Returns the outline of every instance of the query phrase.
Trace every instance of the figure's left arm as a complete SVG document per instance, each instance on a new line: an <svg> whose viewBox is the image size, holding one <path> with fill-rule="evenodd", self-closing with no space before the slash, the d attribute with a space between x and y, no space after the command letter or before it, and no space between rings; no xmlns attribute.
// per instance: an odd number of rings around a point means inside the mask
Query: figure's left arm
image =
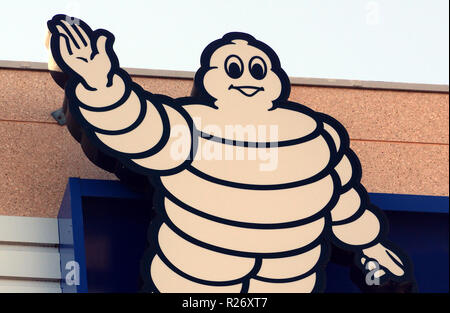
<svg viewBox="0 0 450 313"><path fill-rule="evenodd" d="M406 261L399 250L386 240L387 231L386 222L379 209L370 204L367 192L361 183L361 165L355 153L350 149L348 133L342 125L334 119L322 113L325 131L331 136L336 148L337 156L335 170L339 177L341 187L339 191L340 195L337 203L331 211L332 233L334 244L348 250L356 252L357 260L365 269L372 270L378 266L379 270L374 273L374 277L391 276L398 278L405 276L406 268Z"/></svg>

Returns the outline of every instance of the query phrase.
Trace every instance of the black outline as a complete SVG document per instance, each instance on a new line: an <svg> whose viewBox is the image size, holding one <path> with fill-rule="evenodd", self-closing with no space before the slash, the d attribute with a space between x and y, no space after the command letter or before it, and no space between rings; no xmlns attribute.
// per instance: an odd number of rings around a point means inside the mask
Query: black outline
<svg viewBox="0 0 450 313"><path fill-rule="evenodd" d="M250 97L254 96L255 95L260 91L264 91L264 89L263 87L247 86L234 86L232 83L228 88L228 90L234 89L239 91L239 92L245 96ZM254 89L254 92L250 94L248 94L244 91L241 89L245 89L246 88Z"/></svg>
<svg viewBox="0 0 450 313"><path fill-rule="evenodd" d="M262 58L258 56L253 56L249 61L249 66L248 64L249 71L251 75L254 79L259 80L264 79L267 74L267 65L263 58ZM263 76L259 78L255 77L253 73L252 72L252 61L256 59L258 59L262 61L263 67Z"/></svg>
<svg viewBox="0 0 450 313"><path fill-rule="evenodd" d="M237 79L241 77L244 71L244 65L242 60L239 56L232 54L227 57L224 62L224 67L225 71L229 77L233 79ZM231 75L230 74L228 66L228 62L232 57L237 58L240 64L240 71L238 76L234 77Z"/></svg>
<svg viewBox="0 0 450 313"><path fill-rule="evenodd" d="M80 20L74 29L79 34L78 27L84 30L89 37L93 49L91 59L98 53L96 43L100 36L106 36L106 51L111 61L111 69L108 75L107 86L111 86L113 75L119 75L123 80L126 88L125 93L121 100L111 106L96 109L86 106L75 97L75 88L80 82L87 90L95 90L65 63L60 54L59 39L62 35L69 50L70 46L67 37L58 33L56 25L62 25L61 20L66 19L66 15L56 15L46 24L53 35L50 44L53 57L63 72L69 76L65 89L69 109L68 114L73 115L82 128L77 136L81 143L88 141L109 157L117 160L123 165L140 175L146 176L159 194L154 197L154 207L159 215L152 222L149 228L149 247L141 263L141 272L145 291L158 292L151 279L149 265L154 255L159 252L157 233L161 224L165 223L178 235L195 244L218 252L255 258L255 267L249 274L241 279L243 283L242 293L247 291L249 277L255 278L262 259L295 255L307 251L318 244L322 245L320 258L313 269L317 274L315 291L323 291L325 287L325 278L324 269L330 257L330 243L354 253L355 257L354 264L363 270L360 258L362 249L378 242L395 251L404 262L405 275L401 277L393 276L387 269L384 278L396 281L413 280L411 261L405 254L386 239L388 226L381 210L371 205L366 190L360 183L362 171L360 162L349 146L349 137L344 127L332 117L312 110L303 105L288 101L291 86L288 77L282 68L275 52L267 45L248 34L236 32L226 34L221 38L209 44L204 50L200 59L201 65L195 75L194 82L195 96L173 99L167 96L149 93L133 82L128 74L120 68L119 61L112 47L115 39L113 35L104 29L92 30L87 24ZM296 250L278 253L262 254L228 250L202 242L185 234L168 219L163 202L164 196L174 201L174 197L163 187L159 177L176 173L186 169L211 182L237 188L265 190L269 189L292 188L316 181L326 175L331 175L335 186L332 197L326 207L317 214L299 221L279 224L253 224L231 221L212 216L189 207L176 198L177 203L190 212L205 218L233 226L257 228L269 228L291 227L324 218L324 229L321 235L311 243ZM317 126L315 130L302 138L273 143L269 142L262 143L242 142L218 138L202 133L194 127L192 119L183 107L192 104L203 104L217 109L214 103L216 99L207 93L203 83L203 77L211 69L210 58L217 49L238 39L246 40L248 44L265 52L272 64L271 70L279 77L282 86L279 97L274 100L271 110L284 109L305 113L315 119ZM170 128L169 120L163 104L171 107L184 117L190 129L193 143L197 140L194 134L227 144L250 146L260 144L269 147L294 145L321 136L326 140L331 152L329 163L321 172L306 180L277 185L250 185L237 182L229 182L212 177L193 168L191 164L196 152L196 144L192 145L189 158L176 168L162 171L143 168L134 163L130 159L150 156L161 150L168 141ZM139 125L146 113L147 99L155 106L161 117L164 129L161 138L156 146L144 152L133 154L119 153L106 146L96 137L95 132L112 135L126 133ZM91 126L81 116L79 107L92 111L107 111L121 105L129 96L132 89L141 99L141 111L135 122L124 130L116 131L105 131ZM380 222L381 231L373 242L363 246L349 246L337 239L332 230L332 226L347 223L356 219L363 213L366 208L376 215ZM342 221L332 222L330 211L338 201L340 195L354 187L361 198L361 205L356 215ZM352 178L342 187L340 179L334 168L345 154L348 158L353 168ZM322 123L326 123L334 128L340 137L340 148L337 148L330 134L325 131ZM172 265L172 271L186 275ZM204 283L217 285L219 283L200 281ZM301 279L297 277L288 280Z"/></svg>

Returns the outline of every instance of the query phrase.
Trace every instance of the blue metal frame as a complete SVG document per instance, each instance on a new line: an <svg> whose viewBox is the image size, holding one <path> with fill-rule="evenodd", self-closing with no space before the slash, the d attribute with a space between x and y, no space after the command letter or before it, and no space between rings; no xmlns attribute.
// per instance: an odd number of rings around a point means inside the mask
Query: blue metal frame
<svg viewBox="0 0 450 313"><path fill-rule="evenodd" d="M61 288L63 292L69 292L84 293L88 292L88 281L86 263L85 246L84 244L85 240L83 231L73 231L75 230L84 230L83 222L82 207L81 201L82 197L104 197L128 199L138 199L142 197L141 194L128 190L125 186L118 181L96 180L73 178L69 178L58 215L58 222L60 245L59 249L60 255L60 266L62 274ZM79 268L79 285L69 285L66 283L65 276L71 269L66 269L66 264L72 261L78 262Z"/></svg>
<svg viewBox="0 0 450 313"><path fill-rule="evenodd" d="M99 180L88 179L70 178L69 181L77 180L79 184L80 188L80 196L91 197L109 197L116 198L133 199L137 199L142 198L142 194L132 191L127 188L121 183L119 181Z"/></svg>
<svg viewBox="0 0 450 313"><path fill-rule="evenodd" d="M369 192L370 202L386 211L418 212L429 213L449 213L449 197L441 196L414 195L404 194L371 193L370 193Z"/></svg>
<svg viewBox="0 0 450 313"><path fill-rule="evenodd" d="M81 190L82 180L75 178L69 178L68 182L58 216L58 222L60 246L59 249L62 275L61 288L63 292L75 292L79 293L88 292L87 277L85 260L86 260L84 245L84 235L82 231L75 231L83 229L83 221L81 201L82 194ZM79 285L68 285L65 279L66 273L66 264L72 261L76 261L79 265Z"/></svg>
<svg viewBox="0 0 450 313"><path fill-rule="evenodd" d="M449 213L449 197L443 196L414 195L408 194L369 193L371 203L387 211L417 212L430 213ZM126 188L123 184L118 181L100 180L88 179L70 178L69 183L76 183L79 189L79 196L106 197L120 198L137 199L142 198L141 194L132 191Z"/></svg>
<svg viewBox="0 0 450 313"><path fill-rule="evenodd" d="M61 287L63 292L74 292L81 293L88 292L88 281L86 263L85 244L85 240L83 231L78 231L84 229L83 222L82 197L97 197L131 199L142 199L144 195L131 191L118 181L96 180L73 178L69 179L58 216L62 277ZM437 196L410 195L400 194L369 193L370 198L372 203L385 211L435 213L449 214L449 197ZM80 284L76 286L68 286L64 278L68 271L65 268L67 262L75 260L79 263Z"/></svg>

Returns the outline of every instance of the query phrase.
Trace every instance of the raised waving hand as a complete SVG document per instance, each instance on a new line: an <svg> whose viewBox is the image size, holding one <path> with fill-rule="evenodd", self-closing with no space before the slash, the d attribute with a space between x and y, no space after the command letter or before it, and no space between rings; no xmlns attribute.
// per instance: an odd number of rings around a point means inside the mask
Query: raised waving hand
<svg viewBox="0 0 450 313"><path fill-rule="evenodd" d="M50 44L53 57L58 65L65 73L78 78L85 88L92 90L101 89L110 86L112 81L113 69L118 66L118 61L112 47L114 40L114 36L106 30L101 29L94 31L85 23L78 19L73 19L64 15L57 15L47 22L49 30L52 34Z"/></svg>

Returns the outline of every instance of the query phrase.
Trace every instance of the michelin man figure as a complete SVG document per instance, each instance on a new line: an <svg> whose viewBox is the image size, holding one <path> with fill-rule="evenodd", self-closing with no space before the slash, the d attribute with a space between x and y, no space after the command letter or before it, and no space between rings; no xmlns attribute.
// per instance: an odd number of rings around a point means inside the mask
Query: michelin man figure
<svg viewBox="0 0 450 313"><path fill-rule="evenodd" d="M361 166L355 154L349 147L349 137L343 126L333 118L288 100L290 92L290 82L276 54L269 46L244 33L229 33L207 46L201 56L201 66L195 76L195 96L176 99L143 91L120 66L113 48L114 35L103 29L93 31L85 22L58 14L49 22L51 58L69 78L65 89L70 111L92 144L136 173L148 176L158 194L154 204L158 217L151 223L149 233L150 247L143 259L142 274L149 292L319 292L325 289L325 268L328 261L330 243L355 254L355 264L376 278L403 281L412 278L408 257L386 239L386 224L379 210L371 205L365 188L361 184Z"/></svg>

